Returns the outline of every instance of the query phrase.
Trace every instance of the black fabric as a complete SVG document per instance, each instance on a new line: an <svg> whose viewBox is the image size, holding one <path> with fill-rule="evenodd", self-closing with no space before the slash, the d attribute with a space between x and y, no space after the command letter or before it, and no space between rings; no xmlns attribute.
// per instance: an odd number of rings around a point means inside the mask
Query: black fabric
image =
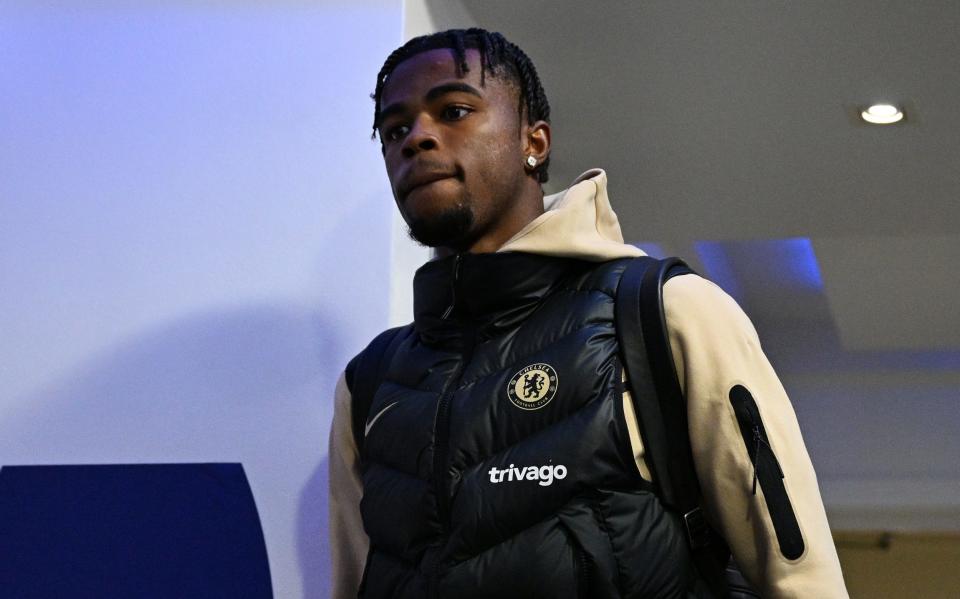
<svg viewBox="0 0 960 599"><path fill-rule="evenodd" d="M689 440L686 405L678 379L666 327L663 298L663 285L670 276L691 271L679 259L669 258L659 262L655 268L647 268L644 274L641 292L640 312L645 333L644 337L657 397L668 433L666 449L669 477L672 482L672 493L664 500L685 515L699 506L700 490L694 469Z"/></svg>
<svg viewBox="0 0 960 599"><path fill-rule="evenodd" d="M659 261L642 257L634 262L625 270L617 295L617 330L621 343L627 374L648 460L657 468L655 472L665 505L683 515L691 551L699 573L715 595L723 597L759 597L742 575L723 539L713 531L707 522L700 505L702 498L689 443L686 401L680 386L670 344L664 311L663 286L671 277L694 272L677 257ZM630 339L642 339L642 347L629 343Z"/></svg>
<svg viewBox="0 0 960 599"><path fill-rule="evenodd" d="M640 257L629 263L625 269L618 287L616 299L616 330L631 392L631 396L645 450L645 455L660 496L667 506L675 507L673 484L670 473L667 430L656 388L647 349L650 344L641 317L640 308L644 277L648 271L656 271L659 261L649 257Z"/></svg>
<svg viewBox="0 0 960 599"><path fill-rule="evenodd" d="M743 575L738 566L731 557L723 573L724 581L726 585L729 599L759 599L760 595Z"/></svg>
<svg viewBox="0 0 960 599"><path fill-rule="evenodd" d="M415 278L415 322L393 351L368 409L361 510L372 548L363 597L679 597L708 596L693 571L681 516L664 508L654 488L637 474L622 408L619 349L614 327L614 295L629 259L600 263L516 253L455 256L424 265ZM524 403L515 392L540 376L521 378L521 371L534 365L556 385L545 404ZM523 480L494 480L503 472L525 473Z"/></svg>
<svg viewBox="0 0 960 599"><path fill-rule="evenodd" d="M694 272L683 262L675 257L659 261L637 261L626 270L618 294L617 330L621 338L643 337L648 364L638 362L639 356L625 352L625 365L628 381L634 369L641 372L641 384L649 385L648 374L652 372L656 401L646 403L659 405L662 418L662 436L657 438L668 440L663 445L644 442L648 454L667 456L668 468L669 496L664 501L684 517L693 558L699 573L716 596L742 599L760 596L744 577L725 542L708 524L700 505L702 498L691 451L688 431L686 403L673 359L663 302L663 286L669 278ZM637 334L633 299L640 299L639 308L641 332ZM793 516L788 500L785 509L771 511L772 517L787 511ZM646 418L657 418L656 414L647 406ZM636 413L643 414L639 405Z"/></svg>
<svg viewBox="0 0 960 599"><path fill-rule="evenodd" d="M761 486L765 502L774 528L781 554L788 560L795 560L802 556L805 545L799 525L783 481L784 474L769 442L764 424L754 398L748 389L741 385L736 385L729 391L729 398L734 409L747 452L754 467L754 494L757 482Z"/></svg>
<svg viewBox="0 0 960 599"><path fill-rule="evenodd" d="M698 507L700 494L689 443L685 401L677 378L664 317L662 293L663 285L670 277L693 272L677 258L658 260L644 256L635 260L626 268L617 293L617 332L623 355L645 449L664 504L684 515Z"/></svg>
<svg viewBox="0 0 960 599"><path fill-rule="evenodd" d="M346 383L351 393L351 421L353 435L359 452L363 453L365 430L370 404L383 378L385 368L399 343L405 336L411 333L410 327L396 327L384 331L372 340L365 350L353 358L348 364L345 370Z"/></svg>

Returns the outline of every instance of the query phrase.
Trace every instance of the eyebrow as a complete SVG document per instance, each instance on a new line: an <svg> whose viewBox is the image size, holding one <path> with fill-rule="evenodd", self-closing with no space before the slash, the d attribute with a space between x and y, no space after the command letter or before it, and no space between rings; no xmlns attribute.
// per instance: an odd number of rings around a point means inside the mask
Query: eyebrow
<svg viewBox="0 0 960 599"><path fill-rule="evenodd" d="M426 102L430 102L447 94L459 92L473 95L479 98L483 98L483 94L473 86L462 82L450 82L433 87L425 94L424 98ZM397 113L401 113L406 109L406 105L401 102L391 104L381 110L378 121L378 126L389 117Z"/></svg>

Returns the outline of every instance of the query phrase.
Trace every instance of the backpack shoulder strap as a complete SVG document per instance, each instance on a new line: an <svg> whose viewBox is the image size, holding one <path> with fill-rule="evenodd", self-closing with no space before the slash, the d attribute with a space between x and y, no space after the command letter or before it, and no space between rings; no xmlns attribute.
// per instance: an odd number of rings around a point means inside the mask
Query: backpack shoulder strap
<svg viewBox="0 0 960 599"><path fill-rule="evenodd" d="M658 494L668 507L674 507L674 494L672 481L669 476L668 456L665 424L653 379L651 364L648 355L648 333L643 326L640 309L642 284L648 272L656 272L659 267L659 260L644 256L630 261L622 274L617 290L615 305L616 334L630 392L646 454Z"/></svg>
<svg viewBox="0 0 960 599"><path fill-rule="evenodd" d="M700 506L701 494L690 447L686 402L679 383L665 320L662 291L664 283L671 277L695 272L681 260L675 257L659 260L644 256L631 262L624 271L617 292L615 312L617 334L631 395L649 465L653 471L654 483L665 506L682 515L693 559L705 581L719 596L726 596L729 591L724 576L724 568L729 554L725 544L710 528Z"/></svg>
<svg viewBox="0 0 960 599"><path fill-rule="evenodd" d="M676 373L664 318L662 294L662 286L670 277L694 272L678 258L659 259L641 257L630 262L624 271L617 292L615 312L617 334L632 399L655 483L659 488L661 498L668 507L684 515L699 505L699 487L694 470L687 429L686 406Z"/></svg>
<svg viewBox="0 0 960 599"><path fill-rule="evenodd" d="M363 456L364 429L374 397L382 382L394 355L401 342L413 332L412 324L389 329L381 333L370 342L368 346L349 362L345 372L347 385L351 393L352 432L359 452Z"/></svg>
<svg viewBox="0 0 960 599"><path fill-rule="evenodd" d="M663 300L663 286L669 278L682 274L689 274L693 272L684 262L677 258L668 258L660 261L656 268L647 269L641 283L639 309L642 329L646 332L644 337L654 385L666 432L666 443L664 447L667 456L668 472L672 488L672 504L682 515L699 508L700 498L699 482L696 476L689 439L686 402L680 386L666 325Z"/></svg>

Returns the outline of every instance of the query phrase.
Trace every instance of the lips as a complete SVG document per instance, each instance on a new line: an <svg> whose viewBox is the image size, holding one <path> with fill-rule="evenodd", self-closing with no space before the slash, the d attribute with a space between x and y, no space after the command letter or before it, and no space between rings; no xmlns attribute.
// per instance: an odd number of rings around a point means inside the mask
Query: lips
<svg viewBox="0 0 960 599"><path fill-rule="evenodd" d="M399 187L400 197L405 200L409 194L415 189L436 181L448 178L452 178L456 176L454 173L446 172L418 172L404 179Z"/></svg>

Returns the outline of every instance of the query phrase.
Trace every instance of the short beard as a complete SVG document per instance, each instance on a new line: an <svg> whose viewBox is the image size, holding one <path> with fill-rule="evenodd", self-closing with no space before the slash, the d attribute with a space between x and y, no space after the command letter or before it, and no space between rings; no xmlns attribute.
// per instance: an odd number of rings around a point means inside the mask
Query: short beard
<svg viewBox="0 0 960 599"><path fill-rule="evenodd" d="M431 219L417 219L408 223L408 234L410 238L424 246L450 248L460 252L466 249L468 235L474 225L474 214L468 205L459 202L456 206Z"/></svg>

